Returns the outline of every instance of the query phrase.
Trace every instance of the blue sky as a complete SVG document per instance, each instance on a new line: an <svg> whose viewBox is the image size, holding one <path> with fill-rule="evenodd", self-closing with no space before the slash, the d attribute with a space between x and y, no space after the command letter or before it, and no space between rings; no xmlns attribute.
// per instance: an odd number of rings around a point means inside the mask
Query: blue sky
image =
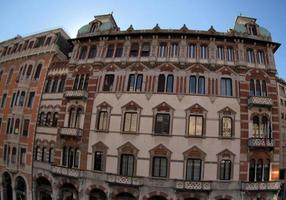
<svg viewBox="0 0 286 200"><path fill-rule="evenodd" d="M273 40L282 44L275 55L279 75L286 80L286 72L285 68L286 60L286 47L283 45L286 44L286 0L187 0L145 0L141 1L135 0L81 0L79 1L71 0L0 0L0 42L13 37L18 34L23 36L59 27L63 28L71 37L75 37L78 29L83 25L92 20L94 15L104 14L113 12L115 18L119 27L123 30L127 29L131 23L135 29L153 28L157 22L163 28L179 28L185 23L190 29L207 30L212 24L217 31L225 31L233 27L236 16L240 14L257 18L257 23L266 28L272 33Z"/></svg>

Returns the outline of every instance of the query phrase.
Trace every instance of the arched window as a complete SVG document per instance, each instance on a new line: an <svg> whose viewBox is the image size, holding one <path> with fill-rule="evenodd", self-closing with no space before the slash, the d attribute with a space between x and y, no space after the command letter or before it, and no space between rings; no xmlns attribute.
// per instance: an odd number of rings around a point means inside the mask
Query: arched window
<svg viewBox="0 0 286 200"><path fill-rule="evenodd" d="M80 108L78 108L76 114L75 122L74 127L76 128L80 128L81 117L82 113L82 109Z"/></svg>
<svg viewBox="0 0 286 200"><path fill-rule="evenodd" d="M11 176L6 172L4 172L2 176L2 187L3 187L2 189L3 199L13 199L13 194L12 183Z"/></svg>
<svg viewBox="0 0 286 200"><path fill-rule="evenodd" d="M46 82L45 88L44 92L46 93L50 92L51 81L49 78Z"/></svg>
<svg viewBox="0 0 286 200"><path fill-rule="evenodd" d="M77 89L78 90L82 90L84 82L85 77L86 76L82 75L80 77L79 83Z"/></svg>
<svg viewBox="0 0 286 200"><path fill-rule="evenodd" d="M53 114L52 127L57 127L58 123L58 120L59 116L57 112L56 112Z"/></svg>
<svg viewBox="0 0 286 200"><path fill-rule="evenodd" d="M68 150L66 146L64 146L62 150L62 165L65 166L67 165L67 160L68 156L67 158L68 154Z"/></svg>
<svg viewBox="0 0 286 200"><path fill-rule="evenodd" d="M255 180L255 171L256 163L254 159L251 160L249 166L250 164L249 169L249 180L250 182L254 182Z"/></svg>
<svg viewBox="0 0 286 200"><path fill-rule="evenodd" d="M70 146L68 153L68 167L71 168L73 167L74 161L74 149L71 147Z"/></svg>
<svg viewBox="0 0 286 200"><path fill-rule="evenodd" d="M168 75L167 78L167 83L166 92L171 93L173 92L173 88L174 76L172 75Z"/></svg>
<svg viewBox="0 0 286 200"><path fill-rule="evenodd" d="M88 86L89 75L86 75L85 78L83 86L83 90L87 90Z"/></svg>
<svg viewBox="0 0 286 200"><path fill-rule="evenodd" d="M45 120L45 113L43 112L41 112L39 116L38 123L39 126L44 126Z"/></svg>
<svg viewBox="0 0 286 200"><path fill-rule="evenodd" d="M42 64L38 64L35 71L34 75L34 79L37 80L39 79L42 67Z"/></svg>
<svg viewBox="0 0 286 200"><path fill-rule="evenodd" d="M76 77L74 81L73 90L77 90L78 86L79 79L79 75L76 75Z"/></svg>
<svg viewBox="0 0 286 200"><path fill-rule="evenodd" d="M65 79L66 78L61 78L63 79L60 79L58 90L58 92L63 92L64 91Z"/></svg>
<svg viewBox="0 0 286 200"><path fill-rule="evenodd" d="M89 196L89 200L105 200L107 199L106 194L102 191L98 189L93 189L92 191L91 189Z"/></svg>
<svg viewBox="0 0 286 200"><path fill-rule="evenodd" d="M164 74L160 74L158 78L158 87L157 92L164 92L165 88L165 75Z"/></svg>
<svg viewBox="0 0 286 200"><path fill-rule="evenodd" d="M256 80L256 96L261 96L261 89L260 80Z"/></svg>
<svg viewBox="0 0 286 200"><path fill-rule="evenodd" d="M69 112L69 114L68 127L73 128L74 127L75 119L76 112L75 108L71 108Z"/></svg>
<svg viewBox="0 0 286 200"><path fill-rule="evenodd" d="M25 93L23 90L20 95L19 104L19 106L23 106L24 104L25 97Z"/></svg>
<svg viewBox="0 0 286 200"><path fill-rule="evenodd" d="M250 96L255 96L255 86L254 81L252 78L250 81Z"/></svg>
<svg viewBox="0 0 286 200"><path fill-rule="evenodd" d="M253 119L253 136L255 137L259 137L260 136L259 123L259 117L258 116L254 116Z"/></svg>
<svg viewBox="0 0 286 200"><path fill-rule="evenodd" d="M264 137L268 137L269 133L268 135L269 131L268 133L269 128L268 123L268 118L265 116L263 116L262 119L262 133Z"/></svg>
<svg viewBox="0 0 286 200"><path fill-rule="evenodd" d="M202 76L200 76L198 80L198 94L205 94L205 78Z"/></svg>
<svg viewBox="0 0 286 200"><path fill-rule="evenodd" d="M262 96L267 96L267 91L266 82L264 79L262 82Z"/></svg>
<svg viewBox="0 0 286 200"><path fill-rule="evenodd" d="M256 181L260 182L261 180L262 182L263 170L263 163L262 159L259 159L257 163L256 170Z"/></svg>
<svg viewBox="0 0 286 200"><path fill-rule="evenodd" d="M46 116L46 119L45 126L50 126L50 124L51 126L52 116L51 112L48 112Z"/></svg>
<svg viewBox="0 0 286 200"><path fill-rule="evenodd" d="M76 148L74 151L74 163L73 167L78 168L79 167L80 153L79 149Z"/></svg>
<svg viewBox="0 0 286 200"><path fill-rule="evenodd" d="M9 84L12 78L13 72L15 70L11 69L10 68L7 79L6 84Z"/></svg>
<svg viewBox="0 0 286 200"><path fill-rule="evenodd" d="M43 146L42 151L41 161L44 162L46 161L46 147L44 147Z"/></svg>
<svg viewBox="0 0 286 200"><path fill-rule="evenodd" d="M53 163L54 161L54 149L52 148L49 149L49 154L48 161L49 163Z"/></svg>
<svg viewBox="0 0 286 200"><path fill-rule="evenodd" d="M196 76L190 76L189 88L189 92L192 94L196 94Z"/></svg>
<svg viewBox="0 0 286 200"><path fill-rule="evenodd" d="M32 67L34 66L30 65L29 64L26 75L26 79L30 79L32 72Z"/></svg>
<svg viewBox="0 0 286 200"><path fill-rule="evenodd" d="M56 93L57 92L58 84L58 79L56 79L58 78L54 79L51 90L52 93Z"/></svg>
<svg viewBox="0 0 286 200"><path fill-rule="evenodd" d="M25 180L21 177L20 176L16 178L15 190L16 194L16 199L19 200L26 200L26 185Z"/></svg>
<svg viewBox="0 0 286 200"><path fill-rule="evenodd" d="M263 173L264 177L263 178L264 181L269 181L270 175L270 160L268 159L266 160L265 160L263 168L264 172Z"/></svg>

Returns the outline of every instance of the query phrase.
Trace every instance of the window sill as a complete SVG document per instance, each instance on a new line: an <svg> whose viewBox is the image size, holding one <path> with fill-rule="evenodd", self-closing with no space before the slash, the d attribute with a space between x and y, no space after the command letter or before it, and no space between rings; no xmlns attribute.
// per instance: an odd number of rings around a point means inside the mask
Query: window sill
<svg viewBox="0 0 286 200"><path fill-rule="evenodd" d="M232 136L231 137L221 136L220 136L217 138L224 140L224 139L227 140L234 140L236 138Z"/></svg>
<svg viewBox="0 0 286 200"><path fill-rule="evenodd" d="M106 134L110 131L108 130L101 130L95 129L95 132L100 133L106 133Z"/></svg>
<svg viewBox="0 0 286 200"><path fill-rule="evenodd" d="M204 135L199 136L193 135L188 135L188 134L184 137L189 138L199 138L204 139L207 137Z"/></svg>
<svg viewBox="0 0 286 200"><path fill-rule="evenodd" d="M151 135L156 136L162 136L167 137L165 136L170 137L173 135L169 134L164 134L154 133Z"/></svg>
<svg viewBox="0 0 286 200"><path fill-rule="evenodd" d="M135 135L139 134L137 131L135 132L121 131L121 134L126 134Z"/></svg>

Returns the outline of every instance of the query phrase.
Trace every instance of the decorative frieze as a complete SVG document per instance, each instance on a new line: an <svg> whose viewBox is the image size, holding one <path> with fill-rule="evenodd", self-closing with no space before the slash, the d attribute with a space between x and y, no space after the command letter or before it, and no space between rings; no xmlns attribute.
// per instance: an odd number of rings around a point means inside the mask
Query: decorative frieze
<svg viewBox="0 0 286 200"><path fill-rule="evenodd" d="M249 97L248 101L248 105L252 107L253 106L269 107L272 107L272 99L270 97L256 96L251 96L253 97Z"/></svg>
<svg viewBox="0 0 286 200"><path fill-rule="evenodd" d="M88 97L88 92L85 90L68 90L67 92L66 90L64 94L65 98L74 99L87 99Z"/></svg>
<svg viewBox="0 0 286 200"><path fill-rule="evenodd" d="M60 135L65 136L70 136L81 137L83 133L83 130L78 128L60 128Z"/></svg>

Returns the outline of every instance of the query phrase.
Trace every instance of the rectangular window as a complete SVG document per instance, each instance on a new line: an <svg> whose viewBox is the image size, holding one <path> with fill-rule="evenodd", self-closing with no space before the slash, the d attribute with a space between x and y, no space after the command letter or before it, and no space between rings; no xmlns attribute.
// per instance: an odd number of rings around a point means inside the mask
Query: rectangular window
<svg viewBox="0 0 286 200"><path fill-rule="evenodd" d="M232 80L229 78L221 78L221 96L232 96Z"/></svg>
<svg viewBox="0 0 286 200"><path fill-rule="evenodd" d="M171 49L170 56L173 57L177 57L179 54L179 50L178 43L174 43L172 44L171 45Z"/></svg>
<svg viewBox="0 0 286 200"><path fill-rule="evenodd" d="M112 44L108 45L108 46L106 54L106 58L112 58L114 53L114 46L115 45Z"/></svg>
<svg viewBox="0 0 286 200"><path fill-rule="evenodd" d="M51 37L49 37L46 39L45 46L50 45L51 41Z"/></svg>
<svg viewBox="0 0 286 200"><path fill-rule="evenodd" d="M139 52L139 44L137 43L133 43L131 46L130 53L130 57L137 57Z"/></svg>
<svg viewBox="0 0 286 200"><path fill-rule="evenodd" d="M224 60L224 47L222 46L218 46L217 49L217 59L222 60Z"/></svg>
<svg viewBox="0 0 286 200"><path fill-rule="evenodd" d="M143 75L141 74L130 74L129 77L127 91L137 91L135 92L141 91L142 87L143 79Z"/></svg>
<svg viewBox="0 0 286 200"><path fill-rule="evenodd" d="M250 63L254 63L255 62L254 59L254 51L252 49L248 49L247 52L247 62Z"/></svg>
<svg viewBox="0 0 286 200"><path fill-rule="evenodd" d="M265 56L264 51L260 51L262 50L258 51L257 57L258 63L259 64L265 64Z"/></svg>
<svg viewBox="0 0 286 200"><path fill-rule="evenodd" d="M35 41L30 41L28 46L28 50L29 49L33 48L34 42Z"/></svg>
<svg viewBox="0 0 286 200"><path fill-rule="evenodd" d="M46 38L46 36L41 37L37 38L36 44L35 44L34 48L37 48L43 46Z"/></svg>
<svg viewBox="0 0 286 200"><path fill-rule="evenodd" d="M8 158L8 154L7 156L8 150L8 146L6 143L4 146L3 159L6 164L6 162Z"/></svg>
<svg viewBox="0 0 286 200"><path fill-rule="evenodd" d="M102 168L103 156L103 152L97 151L94 153L94 170L100 171L104 170Z"/></svg>
<svg viewBox="0 0 286 200"><path fill-rule="evenodd" d="M170 132L170 114L164 113L165 114L161 113L157 113L159 114L156 114L155 121L155 134L169 134Z"/></svg>
<svg viewBox="0 0 286 200"><path fill-rule="evenodd" d="M10 107L11 109L14 105L16 96L16 93L13 93L12 98L10 105Z"/></svg>
<svg viewBox="0 0 286 200"><path fill-rule="evenodd" d="M167 44L165 43L160 43L159 48L159 57L165 57L166 56L167 48Z"/></svg>
<svg viewBox="0 0 286 200"><path fill-rule="evenodd" d="M123 45L121 44L117 44L115 53L115 57L121 57L123 53Z"/></svg>
<svg viewBox="0 0 286 200"><path fill-rule="evenodd" d="M20 148L20 153L19 151L20 157L20 165L25 165L26 161L26 149L24 148Z"/></svg>
<svg viewBox="0 0 286 200"><path fill-rule="evenodd" d="M168 168L167 163L168 165L167 160L167 158L165 157L154 157L153 159L152 176L155 177L167 177L167 172Z"/></svg>
<svg viewBox="0 0 286 200"><path fill-rule="evenodd" d="M87 47L85 46L83 47L81 47L80 52L79 59L82 60L86 58L87 51Z"/></svg>
<svg viewBox="0 0 286 200"><path fill-rule="evenodd" d="M221 161L220 162L220 180L230 180L231 176L231 161L229 160L223 160Z"/></svg>
<svg viewBox="0 0 286 200"><path fill-rule="evenodd" d="M126 132L136 132L137 130L137 115L139 115L135 112L126 112L124 116L124 126L123 131Z"/></svg>
<svg viewBox="0 0 286 200"><path fill-rule="evenodd" d="M227 61L232 62L234 61L234 51L232 47L228 47L227 50Z"/></svg>
<svg viewBox="0 0 286 200"><path fill-rule="evenodd" d="M100 131L106 131L108 128L108 112L106 111L100 111L99 114L98 118L98 122L97 129Z"/></svg>
<svg viewBox="0 0 286 200"><path fill-rule="evenodd" d="M192 136L202 136L203 132L203 118L202 116L190 115L189 120L189 135Z"/></svg>
<svg viewBox="0 0 286 200"><path fill-rule="evenodd" d="M203 45L201 46L200 47L200 58L203 59L207 59L207 46Z"/></svg>
<svg viewBox="0 0 286 200"><path fill-rule="evenodd" d="M4 107L6 103L7 94L5 92L2 97L1 108L5 108Z"/></svg>
<svg viewBox="0 0 286 200"><path fill-rule="evenodd" d="M120 175L125 176L133 176L134 166L134 156L129 154L122 154L121 156L120 171Z"/></svg>
<svg viewBox="0 0 286 200"><path fill-rule="evenodd" d="M202 161L199 159L188 159L187 162L186 171L187 169L186 174L186 179L192 181L199 181L201 178L201 167Z"/></svg>
<svg viewBox="0 0 286 200"><path fill-rule="evenodd" d="M228 117L223 117L222 120L222 136L225 137L231 137L232 135L232 118Z"/></svg>
<svg viewBox="0 0 286 200"><path fill-rule="evenodd" d="M29 95L27 106L27 107L32 108L33 102L34 102L35 92L30 92Z"/></svg>
<svg viewBox="0 0 286 200"><path fill-rule="evenodd" d="M97 57L96 56L97 52L97 48L94 44L92 47L91 45L88 56L89 59Z"/></svg>
<svg viewBox="0 0 286 200"><path fill-rule="evenodd" d="M115 75L105 75L104 83L103 87L103 91L111 91L113 90L114 76Z"/></svg>
<svg viewBox="0 0 286 200"><path fill-rule="evenodd" d="M150 44L148 43L143 43L141 51L141 57L148 57L150 54Z"/></svg>
<svg viewBox="0 0 286 200"><path fill-rule="evenodd" d="M6 133L9 134L10 133L11 119L12 118L8 118L6 130Z"/></svg>
<svg viewBox="0 0 286 200"><path fill-rule="evenodd" d="M29 119L25 119L24 122L23 130L22 135L24 136L28 136L29 126L30 120Z"/></svg>
<svg viewBox="0 0 286 200"><path fill-rule="evenodd" d="M188 49L188 57L193 59L196 58L196 45L194 44L189 44Z"/></svg>

